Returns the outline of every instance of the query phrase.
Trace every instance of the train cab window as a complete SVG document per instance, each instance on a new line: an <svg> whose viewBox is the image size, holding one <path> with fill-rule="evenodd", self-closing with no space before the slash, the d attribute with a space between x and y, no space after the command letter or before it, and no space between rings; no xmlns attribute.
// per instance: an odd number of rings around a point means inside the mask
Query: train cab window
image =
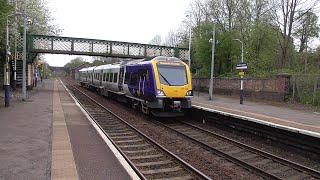
<svg viewBox="0 0 320 180"><path fill-rule="evenodd" d="M135 73L132 73L131 76L130 81L130 85L136 85L138 80L139 75L136 71Z"/></svg>
<svg viewBox="0 0 320 180"><path fill-rule="evenodd" d="M113 82L117 83L115 82L117 82L118 74L119 73L114 73L114 77Z"/></svg>
<svg viewBox="0 0 320 180"><path fill-rule="evenodd" d="M130 78L130 74L131 73L127 72L125 74L124 84L128 84Z"/></svg>
<svg viewBox="0 0 320 180"><path fill-rule="evenodd" d="M109 82L112 82L113 80L113 73L110 73Z"/></svg>

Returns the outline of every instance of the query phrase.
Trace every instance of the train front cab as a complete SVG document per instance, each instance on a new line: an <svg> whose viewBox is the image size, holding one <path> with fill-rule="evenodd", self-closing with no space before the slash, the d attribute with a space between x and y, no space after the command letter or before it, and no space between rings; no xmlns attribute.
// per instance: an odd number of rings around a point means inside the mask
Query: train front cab
<svg viewBox="0 0 320 180"><path fill-rule="evenodd" d="M160 116L164 117L169 116L183 116L187 110L191 108L191 99L193 96L191 77L188 65L181 61L177 59L173 59L172 61L166 61L156 60L152 63L154 71L156 82L157 91L156 94L156 100L149 103L149 107L153 109L152 113L156 116Z"/></svg>

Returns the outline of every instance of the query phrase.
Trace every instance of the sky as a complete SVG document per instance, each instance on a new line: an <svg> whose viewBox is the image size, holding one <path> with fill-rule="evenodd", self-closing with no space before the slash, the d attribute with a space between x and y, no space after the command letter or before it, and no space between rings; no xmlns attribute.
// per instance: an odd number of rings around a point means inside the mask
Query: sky
<svg viewBox="0 0 320 180"><path fill-rule="evenodd" d="M163 40L164 40L169 31L177 29L186 17L187 11L192 0L106 0L87 0L83 1L77 0L50 0L48 5L52 12L52 16L57 20L54 21L63 31L60 36L107 40L141 43L148 43L155 35L160 34ZM78 56L64 55L54 55L48 54L44 56L46 61L52 66L63 66L71 60ZM88 56L81 56L90 62L92 58Z"/></svg>

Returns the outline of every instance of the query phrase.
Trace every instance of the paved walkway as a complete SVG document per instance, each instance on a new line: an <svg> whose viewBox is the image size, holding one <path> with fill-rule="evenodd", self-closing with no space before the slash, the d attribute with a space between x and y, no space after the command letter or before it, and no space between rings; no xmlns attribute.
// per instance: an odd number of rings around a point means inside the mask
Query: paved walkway
<svg viewBox="0 0 320 180"><path fill-rule="evenodd" d="M0 106L0 179L10 180L23 179L138 179L134 173L115 149L106 137L99 136L104 133L98 131L84 113L75 102L60 82L61 81L47 80L40 84L31 91L28 91L28 99L23 101L18 97L12 99L10 107L5 108L3 101Z"/></svg>

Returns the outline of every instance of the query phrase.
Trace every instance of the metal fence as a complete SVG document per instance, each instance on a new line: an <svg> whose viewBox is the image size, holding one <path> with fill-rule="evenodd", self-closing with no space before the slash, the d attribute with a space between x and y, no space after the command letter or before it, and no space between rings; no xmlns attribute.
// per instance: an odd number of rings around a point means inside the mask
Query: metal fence
<svg viewBox="0 0 320 180"><path fill-rule="evenodd" d="M293 99L303 103L305 104L320 105L320 75L295 75L291 77L290 82L290 89L292 96Z"/></svg>

